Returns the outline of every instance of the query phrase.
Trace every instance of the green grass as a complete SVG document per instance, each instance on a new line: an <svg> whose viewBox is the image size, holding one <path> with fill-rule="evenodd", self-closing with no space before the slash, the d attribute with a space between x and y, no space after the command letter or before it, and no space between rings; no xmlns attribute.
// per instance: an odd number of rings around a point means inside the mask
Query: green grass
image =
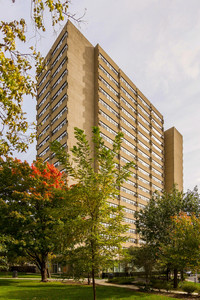
<svg viewBox="0 0 200 300"><path fill-rule="evenodd" d="M57 299L62 300L66 299L71 300L92 300L92 286L74 285L69 285L57 282L42 283L38 281L24 280L12 280L0 279L0 299L18 300L22 299L27 300L53 300ZM97 300L140 300L138 299L146 300L171 300L177 298L171 298L164 296L153 295L145 293L141 293L126 289L114 287L109 287L97 286Z"/></svg>
<svg viewBox="0 0 200 300"><path fill-rule="evenodd" d="M36 273L26 273L18 272L18 277L21 278L40 278L41 276L40 274ZM12 278L13 273L11 272L0 272L0 278Z"/></svg>

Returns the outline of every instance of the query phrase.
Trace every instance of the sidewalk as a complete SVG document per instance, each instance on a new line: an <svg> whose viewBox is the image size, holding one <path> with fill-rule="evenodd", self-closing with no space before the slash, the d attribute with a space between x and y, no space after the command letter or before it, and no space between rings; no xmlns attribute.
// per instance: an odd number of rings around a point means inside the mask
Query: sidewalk
<svg viewBox="0 0 200 300"><path fill-rule="evenodd" d="M137 286L131 285L124 285L114 284L106 282L108 280L106 279L96 279L96 284L104 286L108 286L124 288L133 289L131 290L139 291L139 288ZM185 292L181 291L177 291L171 290L167 292L166 290L162 290L161 288L160 292L165 293L167 295L172 294L176 295L177 293L177 297L179 295L183 295L187 296L189 295ZM191 295L195 296L198 296L198 293L194 293ZM156 289L152 290L155 292L159 292L160 291Z"/></svg>

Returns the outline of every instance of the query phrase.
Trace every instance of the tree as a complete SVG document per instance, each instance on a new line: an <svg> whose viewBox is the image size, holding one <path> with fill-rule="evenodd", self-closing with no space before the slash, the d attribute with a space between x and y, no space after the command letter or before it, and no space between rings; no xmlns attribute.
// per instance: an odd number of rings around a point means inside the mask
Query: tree
<svg viewBox="0 0 200 300"><path fill-rule="evenodd" d="M180 215L172 217L172 224L169 229L169 233L170 243L166 244L161 244L161 251L160 258L161 264L167 264L172 266L176 271L176 272L181 271L188 268L194 270L199 267L200 253L199 248L200 250L200 221L199 216L197 217L193 214L190 216L185 213L181 213ZM177 282L175 282L175 286L177 286ZM177 278L175 275L175 281Z"/></svg>
<svg viewBox="0 0 200 300"><path fill-rule="evenodd" d="M65 166L68 176L76 182L76 187L74 190L74 198L78 199L81 203L82 217L82 226L83 234L79 244L75 247L74 252L79 254L81 259L85 261L85 270L92 275L94 300L96 298L95 279L95 275L98 271L113 265L113 260L118 258L121 247L121 243L126 240L124 234L127 230L126 226L122 225L123 217L123 208L115 201L118 197L121 184L130 176L130 170L135 164L131 162L119 167L119 161L120 147L123 137L122 133L118 133L114 140L112 150L105 147L103 140L100 135L100 131L98 127L93 127L92 147L89 143L83 130L75 128L75 136L78 143L71 150L71 156L67 155L64 148L61 148L60 144L56 141L52 143L52 149L56 154L61 163ZM115 203L109 205L108 200L114 200Z"/></svg>
<svg viewBox="0 0 200 300"><path fill-rule="evenodd" d="M151 245L153 250L155 248L155 256L159 257L161 244L166 244L170 243L171 239L169 234L172 223L172 217L178 215L182 212L185 212L189 214L195 213L197 216L199 213L199 198L198 193L196 187L193 192L189 191L185 194L179 191L174 187L170 194L165 192L162 195L158 194L154 194L145 208L141 210L135 214L136 218L136 227L138 232L147 245ZM176 270L174 270L176 275Z"/></svg>
<svg viewBox="0 0 200 300"><path fill-rule="evenodd" d="M0 191L0 202L1 228L3 234L14 237L14 242L7 244L10 249L17 251L21 254L26 256L37 265L40 270L42 281L47 281L47 263L49 254L55 254L60 246L60 232L62 232L66 220L71 216L71 224L74 217L73 210L68 211L68 215L63 215L63 209L68 205L71 209L70 201L66 202L69 199L66 197L67 189L63 180L62 175L53 165L39 161L34 162L31 166L26 162L22 162L16 159L9 158L5 161L0 159L0 180L1 184ZM73 240L71 228L69 225L68 232L68 242Z"/></svg>
<svg viewBox="0 0 200 300"><path fill-rule="evenodd" d="M36 76L43 68L45 63L40 53L35 47L31 46L27 52L23 53L19 50L21 45L26 43L27 28L28 27L24 19L14 20L11 22L0 22L0 31L2 35L0 43L0 155L11 154L13 150L24 151L28 148L29 143L33 141L35 133L27 134L28 129L35 127L34 124L30 125L22 108L23 98L24 95L29 95L35 98L36 88L36 81L33 77L33 71L36 70ZM68 1L64 0L31 0L31 13L36 33L40 30L45 31L44 20L43 16L45 12L48 12L52 20L53 27L57 23L63 21L65 16L66 17L76 18L68 12Z"/></svg>

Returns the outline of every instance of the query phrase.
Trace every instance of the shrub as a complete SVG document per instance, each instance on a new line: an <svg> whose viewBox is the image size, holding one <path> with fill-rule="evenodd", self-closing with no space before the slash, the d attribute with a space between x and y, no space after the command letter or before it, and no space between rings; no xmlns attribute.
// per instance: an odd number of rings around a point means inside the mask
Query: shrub
<svg viewBox="0 0 200 300"><path fill-rule="evenodd" d="M116 278L112 278L108 279L109 284L110 283L123 284L132 284L132 283L134 279L133 277L114 277Z"/></svg>
<svg viewBox="0 0 200 300"><path fill-rule="evenodd" d="M181 287L183 291L189 293L187 294L192 294L196 289L197 291L197 285L195 283L189 282L184 282Z"/></svg>

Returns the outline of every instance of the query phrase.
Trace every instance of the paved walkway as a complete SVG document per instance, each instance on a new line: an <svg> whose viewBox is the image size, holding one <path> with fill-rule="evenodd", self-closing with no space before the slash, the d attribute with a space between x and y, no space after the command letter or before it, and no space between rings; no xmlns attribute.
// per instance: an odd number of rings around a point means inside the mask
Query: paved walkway
<svg viewBox="0 0 200 300"><path fill-rule="evenodd" d="M139 289L139 287L132 285L124 285L114 284L107 282L106 283L107 279L96 279L96 284L106 286L111 286L115 287L126 288L138 291ZM168 294L171 294L169 293L176 295L176 294L178 295L182 294L180 295L187 295L185 296L189 295L185 292L181 291L176 291L172 290L167 292L166 290L162 290L161 288L160 292ZM198 294L199 293L194 293L191 295L197 296ZM155 289L154 290L155 292L159 292L159 290Z"/></svg>

